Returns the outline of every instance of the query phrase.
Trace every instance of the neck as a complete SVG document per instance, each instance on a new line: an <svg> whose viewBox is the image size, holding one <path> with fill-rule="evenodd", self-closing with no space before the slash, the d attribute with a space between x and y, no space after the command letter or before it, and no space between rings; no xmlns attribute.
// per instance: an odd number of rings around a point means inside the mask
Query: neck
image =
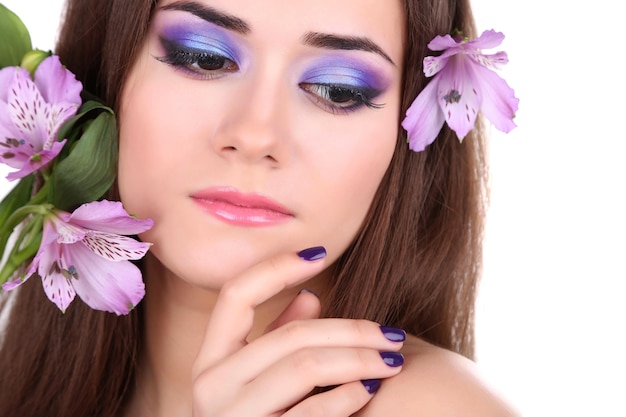
<svg viewBox="0 0 626 417"><path fill-rule="evenodd" d="M209 320L218 296L218 291L202 289L188 283L177 277L164 267L151 255L145 259L144 277L146 282L146 296L144 300L145 319L142 336L144 341L139 362L136 391L132 399L128 415L157 417L158 416L191 415L191 367L201 347ZM256 310L255 321L247 341L251 341L263 334L266 328L286 307L303 287L295 287L284 291L262 304ZM306 287L320 293L320 279L306 282Z"/></svg>

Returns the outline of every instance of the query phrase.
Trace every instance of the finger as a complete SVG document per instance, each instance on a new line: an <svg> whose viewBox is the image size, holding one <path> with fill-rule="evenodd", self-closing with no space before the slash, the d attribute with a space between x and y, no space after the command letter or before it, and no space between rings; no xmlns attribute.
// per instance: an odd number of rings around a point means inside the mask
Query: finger
<svg viewBox="0 0 626 417"><path fill-rule="evenodd" d="M236 354L223 359L213 370L214 383L220 382L224 384L228 382L236 386L242 385L255 378L276 363L302 349L311 348L346 347L371 349L377 351L397 351L401 349L405 335L402 330L379 326L377 323L365 320L333 319L317 319L313 320L298 320L287 323L268 334L262 336L244 347ZM235 368L240 370L237 374L233 374L230 370Z"/></svg>
<svg viewBox="0 0 626 417"><path fill-rule="evenodd" d="M309 261L295 254L281 254L262 262L251 268L239 276L225 283L220 292L210 319L201 349L194 365L194 377L224 357L246 345L246 338L252 328L254 320L254 309L260 304L288 287L301 283L323 270L325 264L324 260L325 252L322 248L313 248L314 253L323 257ZM311 251L305 254L310 255Z"/></svg>
<svg viewBox="0 0 626 417"><path fill-rule="evenodd" d="M370 400L373 396L374 391L368 391L363 382L356 381L341 385L331 390L310 397L297 404L281 416L284 417L308 417L312 416L337 417L344 417L352 415L364 407ZM370 387L378 386L371 381L367 381Z"/></svg>
<svg viewBox="0 0 626 417"><path fill-rule="evenodd" d="M379 352L371 349L337 348L307 348L299 351L276 363L244 387L238 400L237 415L267 415L279 410L287 408L301 400L316 386L333 386L373 378L380 379L390 377L400 373L403 362L402 354L394 352ZM366 392L365 387L361 383L361 389Z"/></svg>
<svg viewBox="0 0 626 417"><path fill-rule="evenodd" d="M302 290L279 316L266 328L265 333L268 333L289 322L296 320L302 320L318 318L321 312L321 304L317 295L307 290Z"/></svg>

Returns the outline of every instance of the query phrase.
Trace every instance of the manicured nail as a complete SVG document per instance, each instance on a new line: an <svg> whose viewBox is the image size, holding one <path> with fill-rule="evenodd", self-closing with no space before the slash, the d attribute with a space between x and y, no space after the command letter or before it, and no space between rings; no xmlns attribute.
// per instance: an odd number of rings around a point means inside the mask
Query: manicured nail
<svg viewBox="0 0 626 417"><path fill-rule="evenodd" d="M306 293L311 294L318 298L319 298L318 294L311 290L304 288L300 290L298 294L301 294Z"/></svg>
<svg viewBox="0 0 626 417"><path fill-rule="evenodd" d="M373 394L379 389L381 384L381 380L379 379L367 379L361 381L368 393Z"/></svg>
<svg viewBox="0 0 626 417"><path fill-rule="evenodd" d="M308 261L315 261L323 258L327 255L325 248L321 246L317 246L302 250L302 251L298 252L298 256L302 259Z"/></svg>
<svg viewBox="0 0 626 417"><path fill-rule="evenodd" d="M403 355L397 352L381 352L380 354L383 360L388 366L393 367L397 367L403 365L404 361L404 359Z"/></svg>
<svg viewBox="0 0 626 417"><path fill-rule="evenodd" d="M404 330L396 328L384 326L380 326L380 328L384 336L389 340L393 342L404 342L406 339L406 333Z"/></svg>

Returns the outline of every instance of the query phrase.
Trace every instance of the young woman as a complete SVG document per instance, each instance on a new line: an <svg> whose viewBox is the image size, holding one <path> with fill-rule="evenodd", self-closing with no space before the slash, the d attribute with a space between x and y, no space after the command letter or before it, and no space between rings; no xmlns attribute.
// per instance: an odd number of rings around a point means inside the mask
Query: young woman
<svg viewBox="0 0 626 417"><path fill-rule="evenodd" d="M460 143L446 126L425 152L412 153L400 123L408 107L427 82L421 69L430 39L457 29L474 36L469 3L462 0L320 0L300 2L235 0L69 0L56 53L86 87L116 109L120 128L118 181L108 198L121 200L129 213L154 220L154 227L140 236L153 246L142 264L147 296L127 317L97 312L76 301L63 315L45 297L34 279L15 292L0 357L0 415L41 416L408 416L514 416L514 412L478 378L472 364L474 295L481 262L480 244L486 193L484 147L478 127Z"/></svg>

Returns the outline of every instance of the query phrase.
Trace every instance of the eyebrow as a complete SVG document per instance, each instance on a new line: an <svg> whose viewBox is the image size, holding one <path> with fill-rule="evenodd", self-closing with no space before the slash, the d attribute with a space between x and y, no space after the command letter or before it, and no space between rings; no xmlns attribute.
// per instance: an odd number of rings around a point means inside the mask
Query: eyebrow
<svg viewBox="0 0 626 417"><path fill-rule="evenodd" d="M344 36L314 32L308 32L303 39L304 44L315 47L336 50L358 50L375 53L379 55L395 66L396 65L390 57L378 45L368 38L362 37Z"/></svg>
<svg viewBox="0 0 626 417"><path fill-rule="evenodd" d="M174 10L188 12L206 21L229 30L242 34L246 34L250 32L250 27L246 22L239 18L222 12L208 6L192 1L178 1L173 3L166 5L161 8L163 10Z"/></svg>
<svg viewBox="0 0 626 417"><path fill-rule="evenodd" d="M384 52L382 48L368 38L351 36L345 36L315 32L308 32L303 38L303 44L315 47L334 50L359 50L378 54L393 65L396 66L392 59ZM251 31L250 26L243 20L235 16L228 14L206 5L194 1L184 0L180 0L162 7L161 10L176 10L190 13L206 21L229 30L245 35Z"/></svg>

